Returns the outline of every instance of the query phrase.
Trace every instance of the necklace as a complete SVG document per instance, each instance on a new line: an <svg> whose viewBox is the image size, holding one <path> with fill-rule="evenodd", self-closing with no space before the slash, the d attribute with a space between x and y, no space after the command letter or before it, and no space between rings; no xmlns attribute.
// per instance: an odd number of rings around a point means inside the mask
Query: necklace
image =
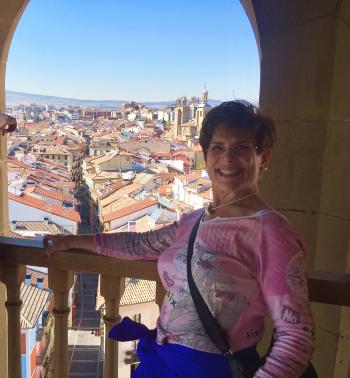
<svg viewBox="0 0 350 378"><path fill-rule="evenodd" d="M251 197L257 194L258 193L256 190L255 192L240 198L234 200L223 204L215 207L213 207L213 203L212 202L208 204L208 205L205 209L205 214L208 215L212 215L216 213L214 212L218 209L227 205L237 203L243 200Z"/></svg>

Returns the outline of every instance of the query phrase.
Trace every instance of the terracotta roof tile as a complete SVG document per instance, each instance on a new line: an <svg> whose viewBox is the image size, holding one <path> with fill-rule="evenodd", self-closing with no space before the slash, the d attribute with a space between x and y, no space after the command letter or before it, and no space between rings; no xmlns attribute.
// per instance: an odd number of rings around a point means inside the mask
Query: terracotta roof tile
<svg viewBox="0 0 350 378"><path fill-rule="evenodd" d="M194 145L190 148L194 151L197 152L202 152L202 148L199 144L198 145Z"/></svg>
<svg viewBox="0 0 350 378"><path fill-rule="evenodd" d="M120 305L123 306L140 303L143 303L155 301L156 291L156 282L154 281L133 279L129 278L126 278L125 283L125 290L120 302Z"/></svg>
<svg viewBox="0 0 350 378"><path fill-rule="evenodd" d="M125 278L125 290L123 295L120 301L120 306L125 306L144 303L151 302L155 301L156 295L156 282L154 281L136 279L130 278ZM101 297L99 287L98 292L96 304L97 309L101 307L105 302L104 297Z"/></svg>
<svg viewBox="0 0 350 378"><path fill-rule="evenodd" d="M49 289L48 284L48 274L37 270L32 269L27 267L26 270L26 274L31 276L30 279L30 284L34 286L38 285L37 284L37 280L38 278L42 278L43 280L43 288L45 289Z"/></svg>
<svg viewBox="0 0 350 378"><path fill-rule="evenodd" d="M75 187L75 183L71 181L50 181L46 179L43 175L40 176L35 174L35 171L34 173L29 175L27 178L28 179L32 180L38 183L44 184L44 185L53 187L57 188L62 189L63 186L69 186L70 191L71 190Z"/></svg>
<svg viewBox="0 0 350 378"><path fill-rule="evenodd" d="M40 289L31 285L27 285L22 282L20 292L20 297L23 303L22 304L20 312L20 318L21 328L33 328L36 324L40 315L44 309L46 304L49 300L51 296L51 291L46 289Z"/></svg>
<svg viewBox="0 0 350 378"><path fill-rule="evenodd" d="M170 195L172 192L172 188L170 184L166 184L162 185L159 189L159 194L165 196Z"/></svg>
<svg viewBox="0 0 350 378"><path fill-rule="evenodd" d="M70 234L68 231L58 224L49 219L46 221L23 221L14 220L9 222L11 231L15 234L20 236L18 237L23 237L22 235L26 235L24 237L31 237L31 233L33 234L37 233L58 234L63 234L67 235ZM15 221L15 225L14 222Z"/></svg>
<svg viewBox="0 0 350 378"><path fill-rule="evenodd" d="M30 123L24 123L24 125L23 126L27 128L39 129L42 128L48 128L50 127L50 123L47 121L40 121L42 122Z"/></svg>
<svg viewBox="0 0 350 378"><path fill-rule="evenodd" d="M11 237L12 238L29 238L22 235L17 233L10 230L7 236Z"/></svg>
<svg viewBox="0 0 350 378"><path fill-rule="evenodd" d="M39 194L55 199L62 201L73 201L73 198L74 197L61 194L59 191L55 190L47 190L39 186L36 186L33 191L35 193Z"/></svg>
<svg viewBox="0 0 350 378"><path fill-rule="evenodd" d="M35 170L32 167L20 161L15 158L11 157L8 157L8 163L12 163L11 164L24 168L31 169Z"/></svg>
<svg viewBox="0 0 350 378"><path fill-rule="evenodd" d="M108 222L112 220L117 219L136 212L146 208L149 207L156 205L158 203L155 201L147 199L146 199L137 202L119 210L113 212L109 214L104 218L104 222Z"/></svg>
<svg viewBox="0 0 350 378"><path fill-rule="evenodd" d="M58 167L60 170L64 170L64 171L68 172L68 168L63 164L58 163L52 160L41 157L37 160L40 161L47 163L46 164L54 167Z"/></svg>
<svg viewBox="0 0 350 378"><path fill-rule="evenodd" d="M73 221L79 223L81 222L80 216L78 212L74 210L68 209L61 206L46 204L44 201L33 198L24 194L17 196L13 195L12 193L8 193L8 198L19 203L45 211Z"/></svg>
<svg viewBox="0 0 350 378"><path fill-rule="evenodd" d="M144 185L139 183L129 183L125 185L124 185L118 189L114 190L112 190L109 192L102 195L100 199L101 199L101 204L103 207L108 205L112 202L113 202L119 198L126 195L130 195L138 190L139 190L144 187Z"/></svg>

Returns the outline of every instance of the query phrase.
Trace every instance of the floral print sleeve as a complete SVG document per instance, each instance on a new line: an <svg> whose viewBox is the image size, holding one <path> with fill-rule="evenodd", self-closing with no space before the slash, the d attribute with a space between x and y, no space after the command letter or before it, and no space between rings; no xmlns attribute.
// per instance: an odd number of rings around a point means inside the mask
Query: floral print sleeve
<svg viewBox="0 0 350 378"><path fill-rule="evenodd" d="M163 251L165 251L168 247L174 243L177 226L177 222L154 231L150 231L141 233L134 232L104 233L96 234L94 241L94 247L96 252L105 255L128 260L157 260Z"/></svg>
<svg viewBox="0 0 350 378"><path fill-rule="evenodd" d="M305 260L303 243L287 222L282 217L262 220L258 261L258 280L266 306L274 323L275 331L273 347L268 356L265 363L255 374L255 378L265 378L269 377L290 378L300 376L307 366L311 358L314 347L313 322L308 298L307 281L305 270Z"/></svg>

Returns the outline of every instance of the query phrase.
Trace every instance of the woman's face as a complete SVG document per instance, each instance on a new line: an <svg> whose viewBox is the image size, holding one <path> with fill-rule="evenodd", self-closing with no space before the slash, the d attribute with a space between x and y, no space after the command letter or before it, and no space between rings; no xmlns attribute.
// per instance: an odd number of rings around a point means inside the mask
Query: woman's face
<svg viewBox="0 0 350 378"><path fill-rule="evenodd" d="M257 190L259 174L266 167L271 154L271 150L267 150L257 155L255 135L252 131L244 128L230 129L218 126L215 130L207 152L206 163L207 171L214 190L229 192L244 193Z"/></svg>

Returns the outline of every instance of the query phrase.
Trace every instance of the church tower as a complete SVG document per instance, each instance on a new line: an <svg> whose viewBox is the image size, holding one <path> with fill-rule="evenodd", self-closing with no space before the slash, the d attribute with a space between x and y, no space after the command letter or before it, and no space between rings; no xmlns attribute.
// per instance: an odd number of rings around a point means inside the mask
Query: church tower
<svg viewBox="0 0 350 378"><path fill-rule="evenodd" d="M203 120L205 116L210 109L211 107L208 103L208 92L205 85L203 90L201 93L201 101L196 107L196 119L197 135L199 135Z"/></svg>
<svg viewBox="0 0 350 378"><path fill-rule="evenodd" d="M175 114L175 119L174 123L173 134L174 138L177 138L180 134L181 136L181 125L189 121L190 113L190 108L187 104L187 99L184 95L183 97L177 99L176 103Z"/></svg>
<svg viewBox="0 0 350 378"><path fill-rule="evenodd" d="M205 86L201 94L201 103L207 104L208 100L208 92L206 88L206 86Z"/></svg>

